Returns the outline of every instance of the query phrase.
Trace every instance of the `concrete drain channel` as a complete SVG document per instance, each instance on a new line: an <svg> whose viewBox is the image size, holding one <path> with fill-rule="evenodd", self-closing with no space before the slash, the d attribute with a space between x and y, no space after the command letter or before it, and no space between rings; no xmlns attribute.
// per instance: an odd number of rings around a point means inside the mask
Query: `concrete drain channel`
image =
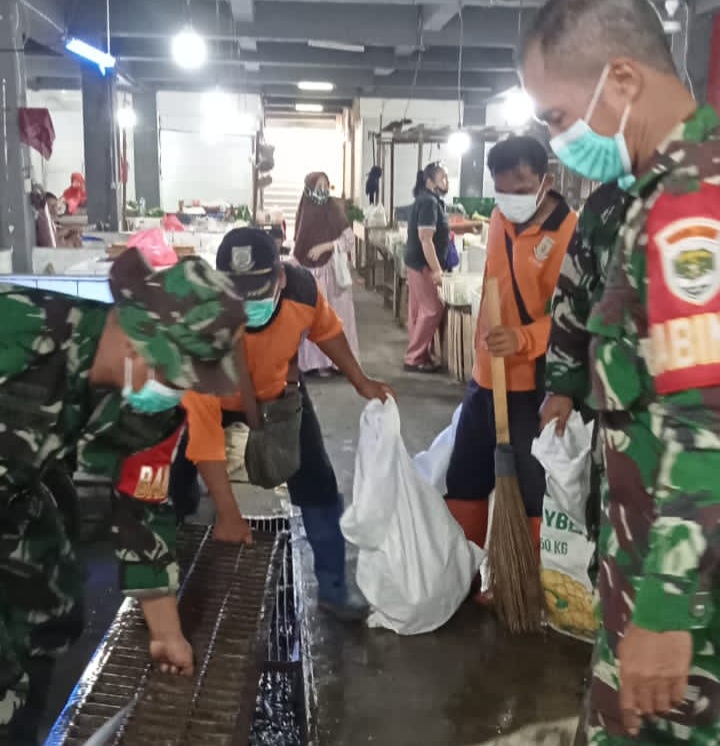
<svg viewBox="0 0 720 746"><path fill-rule="evenodd" d="M183 629L195 652L195 676L191 679L164 674L151 666L148 650L148 633L139 606L131 600L124 603L47 739L44 746L84 746L94 735L98 746L292 746L304 746L307 742L301 637L288 521L282 518L254 519L254 544L247 548L211 542L211 528L191 525L182 528L178 538L178 557L184 578L178 600ZM103 726L111 732L97 733Z"/></svg>

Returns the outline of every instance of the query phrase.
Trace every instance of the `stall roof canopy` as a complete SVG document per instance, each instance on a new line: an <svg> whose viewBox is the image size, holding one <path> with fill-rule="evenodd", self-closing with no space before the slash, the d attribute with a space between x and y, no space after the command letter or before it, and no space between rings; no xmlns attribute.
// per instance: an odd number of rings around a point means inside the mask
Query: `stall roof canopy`
<svg viewBox="0 0 720 746"><path fill-rule="evenodd" d="M277 106L304 99L337 105L359 97L407 99L410 94L419 99L456 100L458 92L457 60L462 25L464 50L460 89L466 107L482 107L490 97L517 84L512 57L519 38L543 0L402 0L146 0L109 0L109 25L106 12L106 0L20 0L27 28L26 68L31 87L68 88L79 86L81 65L64 53L62 40L70 34L105 48L110 27L110 50L117 59L117 71L124 83L144 89L206 89L211 85L262 95ZM171 37L188 23L209 42L209 64L197 73L180 70L171 59ZM300 81L327 81L334 85L332 92L299 91ZM462 4L462 24L458 15Z"/></svg>

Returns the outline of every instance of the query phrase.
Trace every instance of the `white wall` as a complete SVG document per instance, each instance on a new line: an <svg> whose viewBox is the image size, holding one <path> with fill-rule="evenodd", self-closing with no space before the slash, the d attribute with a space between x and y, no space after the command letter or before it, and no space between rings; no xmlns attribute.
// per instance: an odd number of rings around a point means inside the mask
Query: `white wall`
<svg viewBox="0 0 720 746"><path fill-rule="evenodd" d="M367 205L367 199L364 195L365 180L372 165L372 145L368 138L369 133L378 131L382 112L383 127L389 123L403 118L407 104L407 100L388 100L360 98L360 114L363 132L359 138L362 144L362 158L359 169L361 204ZM407 205L412 202L412 190L415 184L418 167L418 145L400 145L395 147L395 177L394 181L395 207ZM423 124L427 127L457 126L458 116L457 103L450 101L417 100L410 103L406 117L412 120L414 126ZM422 160L423 166L435 160L442 160L448 168L450 187L448 202L455 196L459 196L461 159L451 153L446 146L424 145ZM383 177L385 184L385 207L389 210L389 152L387 153Z"/></svg>
<svg viewBox="0 0 720 746"><path fill-rule="evenodd" d="M36 150L31 149L32 178L43 185L47 191L51 191L59 197L70 184L70 174L75 171L84 172L84 157L82 96L80 91L37 91L29 90L27 94L28 106L48 109L52 118L56 136L51 158L46 162Z"/></svg>
<svg viewBox="0 0 720 746"><path fill-rule="evenodd" d="M261 112L261 99L257 96L229 95L221 111L213 111L205 94L160 91L157 100L160 129L160 188L162 207L166 210L176 210L180 199L191 205L193 200L230 202L252 206L252 135L256 132Z"/></svg>

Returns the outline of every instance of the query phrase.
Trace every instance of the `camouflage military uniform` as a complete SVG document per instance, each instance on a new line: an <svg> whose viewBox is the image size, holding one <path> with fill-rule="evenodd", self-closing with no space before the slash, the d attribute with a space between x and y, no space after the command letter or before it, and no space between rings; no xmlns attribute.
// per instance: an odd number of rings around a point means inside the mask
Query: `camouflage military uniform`
<svg viewBox="0 0 720 746"><path fill-rule="evenodd" d="M692 119L678 127L657 153L652 169L636 183L603 295L590 317L593 395L602 418L607 484L603 499L604 516L600 540L600 575L598 585L603 624L596 648L589 718L588 741L599 746L634 744L716 744L720 739L720 618L718 572L718 506L720 502L720 117L709 107L701 107ZM692 632L695 650L685 704L667 717L645 722L637 739L623 733L618 691L617 645L629 623L657 632L676 630Z"/></svg>
<svg viewBox="0 0 720 746"><path fill-rule="evenodd" d="M0 743L25 744L22 720L39 718L43 697L28 675L43 667L42 687L49 681L47 662L78 636L82 625L80 607L81 577L60 516L41 481L45 471L75 451L82 471L117 478L124 457L162 441L176 431L184 418L179 409L149 416L131 410L118 390L91 388L88 378L112 306L39 290L0 285L0 316L3 320L3 344L0 348ZM171 385L227 392L236 389L232 348L234 331L244 323L243 304L226 278L198 259L183 262L161 274L154 274L135 251L130 251L117 260L110 279L120 323L146 362L161 370ZM150 515L134 533L124 533L130 543L127 554L143 558L165 592L175 588L177 576L174 557L168 548L171 538L157 530Z"/></svg>

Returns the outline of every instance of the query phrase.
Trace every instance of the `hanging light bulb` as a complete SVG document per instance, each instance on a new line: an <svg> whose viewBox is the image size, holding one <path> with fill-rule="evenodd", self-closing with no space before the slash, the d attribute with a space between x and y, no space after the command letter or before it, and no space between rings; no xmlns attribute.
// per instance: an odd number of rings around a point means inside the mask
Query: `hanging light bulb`
<svg viewBox="0 0 720 746"><path fill-rule="evenodd" d="M137 124L137 116L132 106L126 104L117 110L116 116L118 124L121 130L126 130L133 129Z"/></svg>
<svg viewBox="0 0 720 746"><path fill-rule="evenodd" d="M508 126L513 127L521 127L527 125L530 121L532 117L534 109L532 100L528 94L523 89L515 88L507 93L503 105L504 115Z"/></svg>
<svg viewBox="0 0 720 746"><path fill-rule="evenodd" d="M190 70L197 70L204 66L207 60L207 46L204 38L197 33L192 27L188 26L174 36L172 40L172 55L176 64L183 69Z"/></svg>
<svg viewBox="0 0 720 746"><path fill-rule="evenodd" d="M448 147L453 154L458 156L462 156L470 149L472 142L470 135L465 131L461 129L458 129L449 136L448 143Z"/></svg>

